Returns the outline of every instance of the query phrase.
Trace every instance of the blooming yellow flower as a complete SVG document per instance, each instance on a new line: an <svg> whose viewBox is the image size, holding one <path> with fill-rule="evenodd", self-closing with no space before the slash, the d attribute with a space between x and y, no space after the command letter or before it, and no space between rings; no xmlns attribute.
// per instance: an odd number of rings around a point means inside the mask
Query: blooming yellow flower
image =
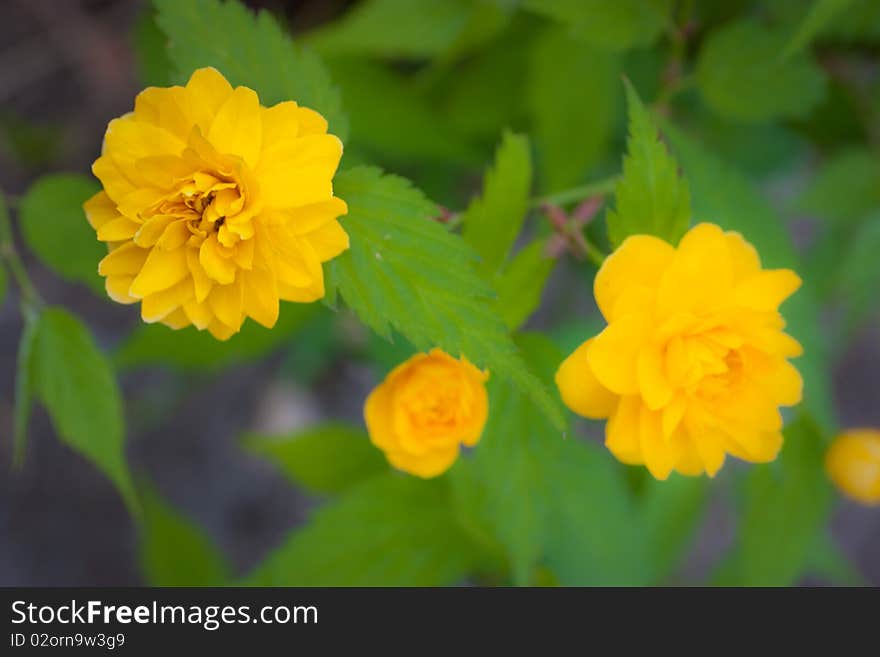
<svg viewBox="0 0 880 657"><path fill-rule="evenodd" d="M185 87L149 88L137 95L134 111L109 122L101 154L91 169L104 188L83 206L98 239L108 244L109 254L98 264L110 297L121 303L141 303L142 320L180 328L191 324L224 340L239 330L246 316L270 328L277 320L279 299L308 303L324 296L322 264L348 248L348 236L335 218L348 212L345 202L333 196L332 179L342 154L341 140L327 133L327 122L317 113L288 100L269 108L262 107L255 91L245 87L233 88L213 67L196 70Z"/></svg>
<svg viewBox="0 0 880 657"><path fill-rule="evenodd" d="M578 414L595 419L608 418L605 444L622 463L644 464L657 479L665 479L673 469L686 475L715 474L723 464L726 453L751 462L773 461L782 445L782 420L778 407L796 405L802 397L802 380L797 370L785 359L801 354L800 344L781 330L786 326L777 306L800 286L800 279L792 270L763 270L757 252L741 235L704 222L692 228L681 240L677 249L659 238L644 235L630 236L602 265L593 284L596 301L608 324L603 331L583 344L560 365L555 378L565 404Z"/></svg>
<svg viewBox="0 0 880 657"><path fill-rule="evenodd" d="M371 441L384 452L390 463L399 469L424 478L434 477L446 471L457 459L461 444L472 446L478 443L488 415L488 398L485 385L488 376L462 357L459 361L437 348L428 353L416 355L397 367L371 393L365 402L365 417Z"/></svg>
<svg viewBox="0 0 880 657"><path fill-rule="evenodd" d="M866 428L849 430L837 437L826 454L826 469L831 479L840 490L853 499L867 505L880 505L880 430Z"/></svg>

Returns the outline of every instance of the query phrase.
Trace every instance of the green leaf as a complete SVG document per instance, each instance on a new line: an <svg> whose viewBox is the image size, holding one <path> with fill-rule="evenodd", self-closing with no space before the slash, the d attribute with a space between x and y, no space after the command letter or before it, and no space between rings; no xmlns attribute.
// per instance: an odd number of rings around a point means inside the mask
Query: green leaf
<svg viewBox="0 0 880 657"><path fill-rule="evenodd" d="M351 142L381 161L410 164L413 159L430 160L436 162L469 163L477 158L471 146L455 133L434 107L417 94L412 79L408 79L377 63L362 59L347 58L328 60L334 79L341 89L344 102L351 116Z"/></svg>
<svg viewBox="0 0 880 657"><path fill-rule="evenodd" d="M786 59L801 51L819 34L830 24L835 17L841 14L852 4L853 0L815 0L807 13L800 22L797 29L787 43L781 57Z"/></svg>
<svg viewBox="0 0 880 657"><path fill-rule="evenodd" d="M338 173L334 184L335 192L348 203L349 212L341 221L350 238L350 249L332 262L330 286L336 285L342 297L362 321L382 336L390 339L393 327L421 352L437 346L453 355L464 355L478 366L490 369L493 376L510 380L520 389L527 393L558 427L562 427L562 414L559 401L548 392L525 367L495 307L492 289L475 273L475 253L461 239L430 218L437 215L437 208L406 180L367 166Z"/></svg>
<svg viewBox="0 0 880 657"><path fill-rule="evenodd" d="M5 267L3 265L0 261L0 307L1 309L5 300L8 289L8 279Z"/></svg>
<svg viewBox="0 0 880 657"><path fill-rule="evenodd" d="M145 484L138 487L143 510L143 520L140 526L139 559L147 585L156 587L201 586L223 586L229 582L231 570L225 559L202 530L165 503L151 486Z"/></svg>
<svg viewBox="0 0 880 657"><path fill-rule="evenodd" d="M246 85L257 92L263 105L268 106L280 102L290 100L320 112L329 123L330 132L346 140L349 125L342 109L339 91L333 85L323 64L315 54L294 44L269 13L264 10L255 16L237 0L193 0L186 2L175 0L152 0L158 12L157 23L169 40L168 54L182 82L200 67L215 66L234 85Z"/></svg>
<svg viewBox="0 0 880 657"><path fill-rule="evenodd" d="M278 321L273 329L267 329L253 322L245 322L241 331L226 341L218 341L208 333L191 327L176 331L161 324L140 324L115 352L114 361L118 368L125 369L154 365L164 365L180 370L215 371L243 361L256 360L279 348L319 313L327 311L315 304L282 303Z"/></svg>
<svg viewBox="0 0 880 657"><path fill-rule="evenodd" d="M65 279L86 284L100 296L106 296L103 281L97 271L99 261L107 254L106 247L96 239L95 232L88 223L81 205L100 189L96 181L80 174L51 174L38 179L26 192L19 204L19 222L25 242L40 260L57 274Z"/></svg>
<svg viewBox="0 0 880 657"><path fill-rule="evenodd" d="M619 92L617 77L619 62L615 56L595 50L588 44L568 37L560 28L550 28L541 32L530 46L526 83L526 100L534 128L534 138L538 153L542 189L547 192L559 191L582 181L590 168L602 159L609 146L616 120Z"/></svg>
<svg viewBox="0 0 880 657"><path fill-rule="evenodd" d="M877 292L880 287L880 259L876 256L880 250L880 212L876 212L860 224L851 240L842 251L835 269L824 274L833 278L834 300L843 306L846 314L846 320L854 327L866 316L878 313Z"/></svg>
<svg viewBox="0 0 880 657"><path fill-rule="evenodd" d="M829 531L825 530L818 535L809 548L805 569L807 573L821 577L832 584L844 586L867 586L866 581L857 568L841 550L835 542Z"/></svg>
<svg viewBox="0 0 880 657"><path fill-rule="evenodd" d="M804 572L814 543L827 522L831 506L832 491L823 469L824 442L821 433L806 416L802 415L797 422L790 424L785 431L785 445L777 462L753 467L746 478L744 489L744 502L739 533L741 556L738 560L743 585L770 585L783 586L793 584Z"/></svg>
<svg viewBox="0 0 880 657"><path fill-rule="evenodd" d="M851 223L861 218L870 211L880 206L880 157L865 148L858 147L849 149L837 154L827 161L806 188L804 193L797 201L796 208L801 212L835 222Z"/></svg>
<svg viewBox="0 0 880 657"><path fill-rule="evenodd" d="M766 269L786 267L802 273L804 269L795 251L790 237L781 219L769 203L743 175L707 151L699 144L673 126L667 125L664 130L689 182L692 195L693 214L702 220L715 223L728 230L736 230L755 246ZM782 311L787 321L787 331L799 340L804 349L804 354L794 362L804 378L804 402L825 431L832 431L836 423L831 394L827 341L819 329L819 313L814 291L805 285L786 301Z"/></svg>
<svg viewBox="0 0 880 657"><path fill-rule="evenodd" d="M627 81L626 86L630 117L628 147L623 163L623 174L616 186L615 197L615 210L607 213L608 234L613 245L619 246L626 237L635 234L652 234L675 245L687 229L691 218L690 194L687 182L679 175L677 164L660 140L656 127L633 87Z"/></svg>
<svg viewBox="0 0 880 657"><path fill-rule="evenodd" d="M544 287L558 260L547 255L547 241L542 239L533 242L516 253L502 272L495 276L495 284L499 298L498 307L505 322L511 331L515 331L527 320L540 304Z"/></svg>
<svg viewBox="0 0 880 657"><path fill-rule="evenodd" d="M686 550L695 533L706 506L707 481L703 478L675 475L662 482L648 477L641 498L641 522L645 530L653 570L652 583L661 584L674 574L687 555Z"/></svg>
<svg viewBox="0 0 880 657"><path fill-rule="evenodd" d="M561 438L533 406L505 381L490 379L490 417L472 460L460 464L452 472L458 506L474 515L506 552L514 583L531 584L536 565L543 561L564 585L620 585L646 582L647 558L631 498L609 454L574 437ZM520 335L520 342L530 363L548 382L563 356L553 344L538 334Z"/></svg>
<svg viewBox="0 0 880 657"><path fill-rule="evenodd" d="M705 100L716 112L730 118L745 121L759 121L783 118L800 118L806 116L822 99L825 89L825 81L821 71L806 53L793 54L785 60L781 57L785 44L785 36L773 32L753 21L743 20L722 27L709 35L699 54L696 73L698 85Z"/></svg>
<svg viewBox="0 0 880 657"><path fill-rule="evenodd" d="M141 12L135 23L132 37L135 60L140 81L146 86L169 86L172 82L173 74L172 65L166 49L167 39L156 23L155 14L150 8Z"/></svg>
<svg viewBox="0 0 880 657"><path fill-rule="evenodd" d="M560 22L567 26L572 34L596 47L611 50L624 50L629 48L650 46L660 34L669 14L670 0L616 0L612 3L605 0L524 0L523 4L525 8Z"/></svg>
<svg viewBox="0 0 880 657"><path fill-rule="evenodd" d="M531 156L527 137L506 132L496 152L494 166L488 170L484 178L482 195L471 202L463 215L463 238L480 255L483 270L488 273L495 273L501 268L514 244L528 212L532 179Z"/></svg>
<svg viewBox="0 0 880 657"><path fill-rule="evenodd" d="M363 429L337 422L330 422L287 435L273 436L247 434L242 443L248 451L265 457L274 462L291 482L316 493L339 493L366 479L388 470L387 464L382 454L371 442Z"/></svg>
<svg viewBox="0 0 880 657"><path fill-rule="evenodd" d="M323 54L374 55L391 58L417 58L438 55L451 47L464 31L468 23L470 3L465 0L422 0L415 2L408 0L362 0L342 17L312 32L305 37L305 42Z"/></svg>
<svg viewBox="0 0 880 657"><path fill-rule="evenodd" d="M32 347L34 391L48 411L58 436L105 473L116 486L131 511L137 515L138 507L124 453L124 425L122 399L110 362L98 348L88 330L79 320L61 308L48 308L40 315Z"/></svg>
<svg viewBox="0 0 880 657"><path fill-rule="evenodd" d="M295 532L244 580L248 586L435 586L455 584L462 580L481 556L450 512L449 493L446 479L423 480L394 473L389 473L360 484L317 511L305 527Z"/></svg>
<svg viewBox="0 0 880 657"><path fill-rule="evenodd" d="M27 431L32 408L35 384L34 348L40 317L26 319L23 331L19 342L16 367L13 442L13 464L20 467L24 462L27 439Z"/></svg>

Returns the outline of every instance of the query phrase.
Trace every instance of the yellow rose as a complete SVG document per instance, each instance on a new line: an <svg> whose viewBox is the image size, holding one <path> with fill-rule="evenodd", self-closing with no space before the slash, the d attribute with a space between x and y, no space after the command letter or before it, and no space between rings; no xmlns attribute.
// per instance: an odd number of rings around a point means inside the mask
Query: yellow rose
<svg viewBox="0 0 880 657"><path fill-rule="evenodd" d="M880 505L880 430L864 428L850 430L837 437L830 447L826 456L826 469L832 481L846 495L857 501L867 505Z"/></svg>
<svg viewBox="0 0 880 657"><path fill-rule="evenodd" d="M644 235L630 236L602 265L593 284L596 301L608 324L601 333L583 344L560 365L555 378L565 404L576 413L594 419L608 418L605 445L622 463L645 465L656 479L665 479L673 469L685 475L715 474L723 464L726 453L751 462L773 461L782 445L782 418L777 407L796 405L802 398L802 378L787 359L803 352L798 342L783 332L785 323L778 310L779 304L799 287L800 279L791 269L763 270L757 252L741 235L704 222L692 228L681 240L677 249L659 238Z"/></svg>
<svg viewBox="0 0 880 657"><path fill-rule="evenodd" d="M428 353L416 355L397 367L371 393L365 402L365 418L371 441L384 452L390 463L399 469L424 478L434 477L446 471L457 459L461 444L472 446L478 443L488 415L488 398L485 385L488 376L462 357L459 361L437 348Z"/></svg>
<svg viewBox="0 0 880 657"><path fill-rule="evenodd" d="M348 236L335 219L348 211L345 202L333 196L332 180L342 153L341 140L327 133L327 122L317 113L288 100L269 108L262 107L255 91L245 87L233 88L215 68L197 69L185 87L148 88L137 96L134 111L108 123L102 153L91 168L104 189L84 204L86 215L101 241L108 242L109 254L98 264L110 297L121 303L141 303L142 320L180 328L191 324L223 340L236 333L247 316L267 327L273 327L278 317L279 299L308 303L324 296L322 264L348 248Z"/></svg>

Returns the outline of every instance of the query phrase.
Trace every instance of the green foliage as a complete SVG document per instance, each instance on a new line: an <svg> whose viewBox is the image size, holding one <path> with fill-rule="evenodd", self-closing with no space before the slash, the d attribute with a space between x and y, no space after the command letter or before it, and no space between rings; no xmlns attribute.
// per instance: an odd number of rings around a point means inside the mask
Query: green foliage
<svg viewBox="0 0 880 657"><path fill-rule="evenodd" d="M42 262L60 276L68 280L85 284L101 296L106 296L103 283L97 272L97 264L106 254L106 247L97 240L94 230L89 226L81 205L99 190L97 183L88 177L78 174L54 174L42 177L30 187L20 201L19 210L19 221L23 237L28 246Z"/></svg>
<svg viewBox="0 0 880 657"><path fill-rule="evenodd" d="M331 133L345 140L348 130L348 123L342 109L339 91L332 83L324 65L314 53L296 46L269 13L264 11L255 16L236 0L194 0L187 2L172 0L153 0L158 13L157 23L169 40L168 53L180 81L186 80L199 67L212 66L221 71L233 85L245 85L257 91L263 104L268 106L289 99L320 112L328 121Z"/></svg>
<svg viewBox="0 0 880 657"><path fill-rule="evenodd" d="M530 10L563 23L573 35L599 48L611 50L622 50L634 47L650 46L660 34L668 17L671 2L667 0L616 0L612 2L601 0L524 0L523 5Z"/></svg>
<svg viewBox="0 0 880 657"><path fill-rule="evenodd" d="M786 45L782 57L788 58L805 48L812 40L816 36L831 23L834 18L841 14L853 4L853 0L815 0Z"/></svg>
<svg viewBox="0 0 880 657"><path fill-rule="evenodd" d="M826 530L818 535L809 548L805 569L807 573L821 577L828 582L836 585L851 586L866 586L865 580L858 570L843 553Z"/></svg>
<svg viewBox="0 0 880 657"><path fill-rule="evenodd" d="M629 493L622 472L606 452L573 436L559 441L543 417L520 394L503 381L493 380L490 386L490 418L474 457L452 471L459 513L489 536L488 545L497 542L506 555L514 584L531 584L539 563L547 566L562 585L645 584L665 578L694 528L702 505L704 485L696 480L652 484L638 504ZM530 363L548 381L564 355L548 340L534 333L521 336L519 341Z"/></svg>
<svg viewBox="0 0 880 657"><path fill-rule="evenodd" d="M363 429L337 422L328 422L289 435L273 436L250 434L244 437L243 444L248 451L267 458L277 465L285 476L294 484L316 493L340 493L362 481L388 470L387 464L380 450L373 446Z"/></svg>
<svg viewBox="0 0 880 657"><path fill-rule="evenodd" d="M645 488L641 495L641 515L651 552L652 566L651 583L665 583L683 563L688 546L703 515L707 501L708 485L706 479L674 475L662 482L646 476Z"/></svg>
<svg viewBox="0 0 880 657"><path fill-rule="evenodd" d="M467 27L470 1L464 0L422 0L416 3L409 0L361 0L343 17L309 34L305 42L323 54L372 55L391 57L427 57L440 54L450 48L461 36Z"/></svg>
<svg viewBox="0 0 880 657"><path fill-rule="evenodd" d="M823 469L824 442L818 428L803 414L797 422L791 424L785 431L786 443L777 463L753 467L745 478L743 494L743 507L736 562L742 585L789 585L795 583L808 564L812 547L825 526L831 506L831 488Z"/></svg>
<svg viewBox="0 0 880 657"><path fill-rule="evenodd" d="M33 361L34 345L39 324L39 318L27 318L18 347L16 366L15 395L13 437L13 463L20 467L24 462L27 439L27 432L35 391L34 378L36 374Z"/></svg>
<svg viewBox="0 0 880 657"><path fill-rule="evenodd" d="M858 226L853 238L846 246L838 245L841 256L838 266L826 274L831 280L831 288L835 298L844 309L847 321L852 325L856 324L871 313L878 315L877 293L880 288L880 258L876 257L880 249L880 212L876 212Z"/></svg>
<svg viewBox="0 0 880 657"><path fill-rule="evenodd" d="M826 162L806 188L804 194L798 199L797 209L802 212L834 222L851 223L863 217L870 211L880 206L880 156L864 148L852 148L837 154Z"/></svg>
<svg viewBox="0 0 880 657"><path fill-rule="evenodd" d="M3 306L8 289L8 277L5 268L0 264L0 308L4 307Z"/></svg>
<svg viewBox="0 0 880 657"><path fill-rule="evenodd" d="M59 437L104 472L116 486L131 511L136 513L138 508L124 453L125 432L121 394L110 362L98 348L86 327L74 316L61 308L48 308L40 315L30 349L30 358L25 354L24 360L32 370L28 376L36 396L46 408Z"/></svg>
<svg viewBox="0 0 880 657"><path fill-rule="evenodd" d="M690 184L694 216L717 224L726 229L739 231L759 252L763 265L768 268L788 267L797 272L803 272L803 268L782 222L772 207L743 175L704 149L696 142L674 127L666 125L665 132ZM827 342L820 333L817 304L813 291L807 286L796 292L783 306L782 311L788 322L787 331L799 340L805 353L795 362L804 379L804 401L824 430L830 431L836 424L831 397Z"/></svg>
<svg viewBox="0 0 880 657"><path fill-rule="evenodd" d="M282 303L278 321L273 329L267 329L253 322L246 322L240 332L226 341L218 341L206 331L199 331L191 327L181 330L175 330L160 324L140 324L119 347L114 354L114 362L121 370L152 365L163 365L183 370L215 371L245 361L257 359L278 349L301 329L306 323L324 310L315 305Z"/></svg>
<svg viewBox="0 0 880 657"><path fill-rule="evenodd" d="M168 505L149 484L144 483L139 486L140 500L143 511L143 518L140 527L139 555L142 572L148 585L156 587L199 586L221 586L230 581L230 568L225 559L202 530Z"/></svg>
<svg viewBox="0 0 880 657"><path fill-rule="evenodd" d="M525 93L529 112L533 125L541 176L541 189L554 192L582 181L588 169L600 160L608 147L616 121L615 113L618 106L618 59L613 55L596 50L588 44L571 38L558 28L550 28L541 32L530 46Z"/></svg>
<svg viewBox="0 0 880 657"><path fill-rule="evenodd" d="M147 86L167 86L172 83L173 69L166 48L167 39L156 23L154 11L146 10L141 13L136 22L132 36L136 64L140 80Z"/></svg>
<svg viewBox="0 0 880 657"><path fill-rule="evenodd" d="M623 175L617 184L615 192L615 210L607 213L607 219L609 239L616 246L622 243L625 238L634 234L653 234L675 245L689 226L691 214L690 195L687 182L679 176L677 164L660 141L655 125L632 86L628 82L626 86L630 118L628 150L623 163Z"/></svg>
<svg viewBox="0 0 880 657"><path fill-rule="evenodd" d="M496 153L494 166L486 172L483 187L483 194L472 201L463 215L463 238L481 256L481 266L485 272L494 273L503 265L516 240L528 212L532 179L531 158L528 139L524 136L507 132Z"/></svg>
<svg viewBox="0 0 880 657"><path fill-rule="evenodd" d="M407 163L411 158L445 162L466 163L475 160L474 149L459 137L442 118L433 106L416 93L410 80L376 63L361 59L346 58L329 60L334 82L340 86L343 99L351 117L351 139L357 146L383 162Z"/></svg>
<svg viewBox="0 0 880 657"><path fill-rule="evenodd" d="M519 328L539 306L545 285L556 264L556 260L547 255L547 241L537 239L516 253L502 272L496 275L495 282L499 300L498 305L501 314L509 329L513 331Z"/></svg>
<svg viewBox="0 0 880 657"><path fill-rule="evenodd" d="M461 239L430 218L438 215L437 207L402 178L383 174L376 168L360 167L340 173L335 180L335 192L348 203L349 211L341 223L350 236L350 249L331 263L332 277L343 299L367 325L384 337L390 338L393 327L421 351L437 346L454 355L464 354L478 366L489 368L493 375L510 380L529 395L557 426L561 426L560 405L524 366L494 306L492 289L477 275L474 264L477 257Z"/></svg>
<svg viewBox="0 0 880 657"><path fill-rule="evenodd" d="M425 481L395 473L386 473L353 487L332 503L318 510L303 529L292 532L285 542L246 578L244 584L252 586L432 586L456 584L463 580L481 556L450 510L448 485L444 479Z"/></svg>
<svg viewBox="0 0 880 657"><path fill-rule="evenodd" d="M824 92L824 77L808 54L791 52L789 57L782 58L785 47L785 36L748 19L724 26L710 34L699 55L696 74L699 87L705 100L715 111L729 118L744 121L761 121L774 119L803 117L822 100Z"/></svg>

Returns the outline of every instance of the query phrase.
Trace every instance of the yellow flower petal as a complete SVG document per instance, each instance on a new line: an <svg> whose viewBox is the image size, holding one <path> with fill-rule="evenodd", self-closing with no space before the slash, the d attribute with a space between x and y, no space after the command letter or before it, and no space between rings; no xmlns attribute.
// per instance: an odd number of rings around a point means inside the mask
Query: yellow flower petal
<svg viewBox="0 0 880 657"><path fill-rule="evenodd" d="M627 238L615 252L606 258L596 276L594 284L594 294L599 308L606 320L610 323L614 317L615 304L622 293L628 288L640 285L655 288L659 283L661 275L669 265L675 253L673 247L666 242L656 237L644 235L635 235Z"/></svg>
<svg viewBox="0 0 880 657"><path fill-rule="evenodd" d="M637 358L650 327L648 316L632 314L618 318L593 339L587 350L587 356L591 369L600 383L614 393L624 395L637 394L639 390L637 375Z"/></svg>
<svg viewBox="0 0 880 657"><path fill-rule="evenodd" d="M149 251L129 242L124 244L110 252L99 264L98 270L101 275L106 276L133 276L138 274L146 261Z"/></svg>
<svg viewBox="0 0 880 657"><path fill-rule="evenodd" d="M143 297L168 288L182 280L189 275L185 251L181 249L173 251L167 251L153 247L149 252L145 262L133 282L130 291L131 296Z"/></svg>
<svg viewBox="0 0 880 657"><path fill-rule="evenodd" d="M307 205L330 199L332 195L332 177L335 172L342 154L342 144L334 135L311 135L301 138L284 140L269 147L264 151L255 174L260 181L263 202L266 208L289 208Z"/></svg>
<svg viewBox="0 0 880 657"><path fill-rule="evenodd" d="M785 269L777 270L763 270L743 280L736 288L733 299L741 306L765 311L775 311L781 303L798 289L801 284L801 279L793 271Z"/></svg>
<svg viewBox="0 0 880 657"><path fill-rule="evenodd" d="M220 322L235 330L239 330L242 319L243 291L240 283L238 279L232 283L227 285L214 285L207 299L210 307Z"/></svg>
<svg viewBox="0 0 880 657"><path fill-rule="evenodd" d="M563 401L567 407L578 414L591 419L603 419L609 417L616 407L619 397L600 384L593 373L588 360L587 354L591 340L587 340L574 351L560 366L555 375L555 381Z"/></svg>
<svg viewBox="0 0 880 657"><path fill-rule="evenodd" d="M220 153L233 154L242 158L252 167L256 167L259 160L262 142L262 120L258 96L254 91L246 87L237 87L219 109L206 137Z"/></svg>

